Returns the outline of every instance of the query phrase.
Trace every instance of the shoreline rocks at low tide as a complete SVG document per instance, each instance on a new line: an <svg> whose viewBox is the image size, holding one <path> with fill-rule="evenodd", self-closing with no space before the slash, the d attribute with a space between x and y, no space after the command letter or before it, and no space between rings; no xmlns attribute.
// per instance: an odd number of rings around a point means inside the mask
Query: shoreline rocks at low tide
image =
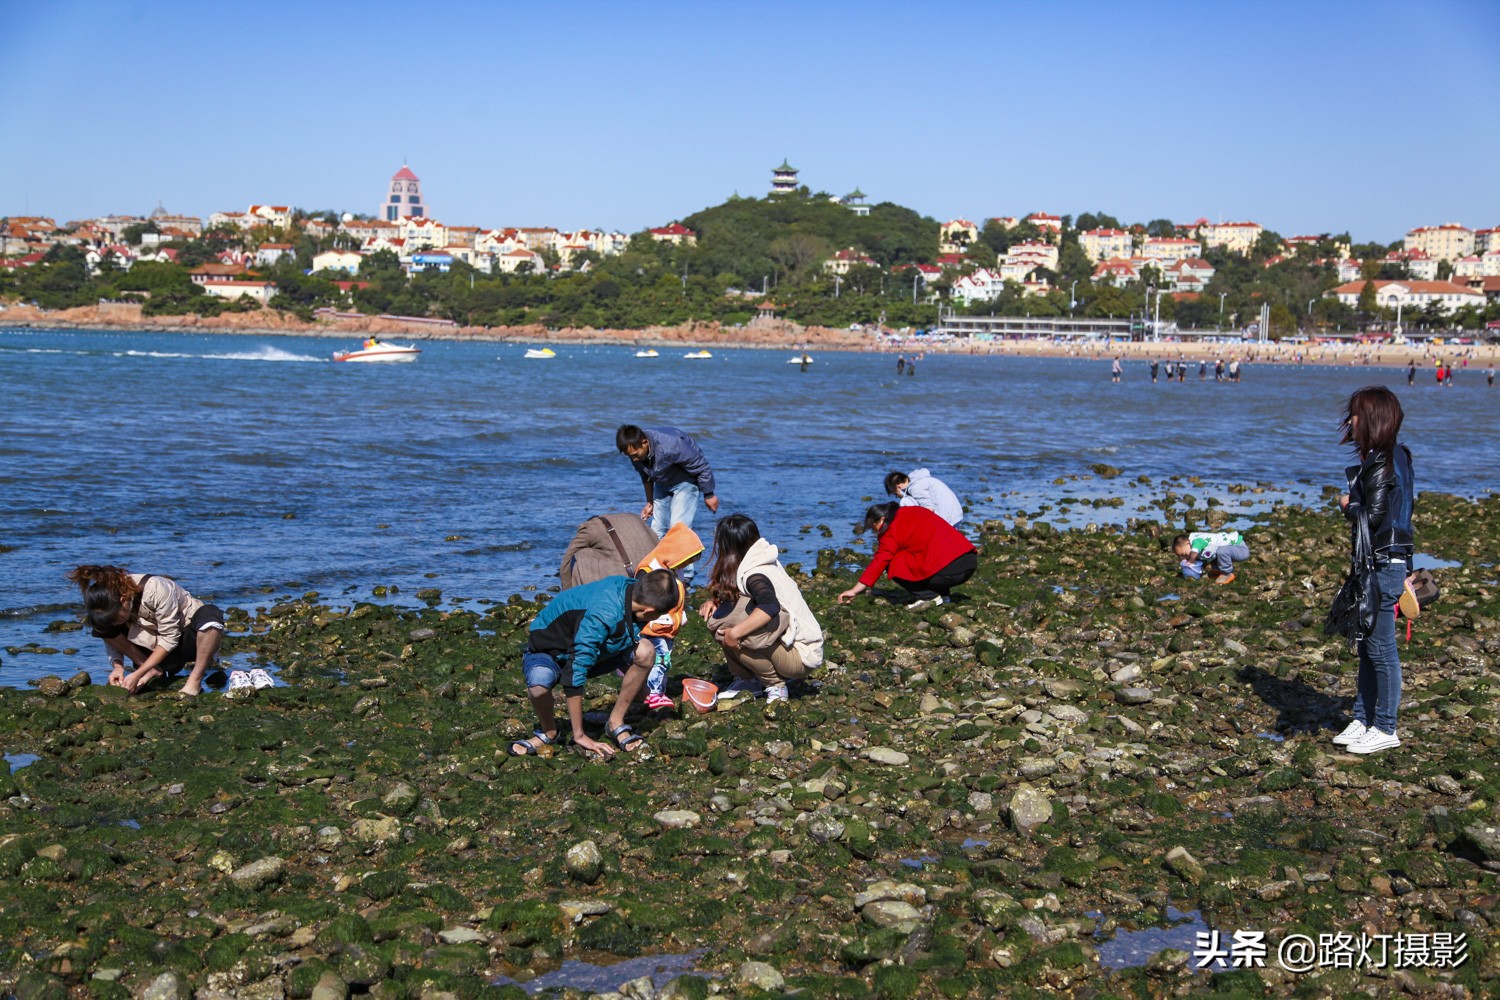
<svg viewBox="0 0 1500 1000"><path fill-rule="evenodd" d="M713 713L640 717L647 751L598 764L566 746L535 758L509 758L506 745L532 727L516 652L537 606L518 597L488 605L431 593L420 610L279 594L262 609L232 609L226 650L260 658L286 683L240 699L155 692L133 699L101 684L0 691L0 751L38 757L0 779L0 982L21 1000L58 997L432 998L524 995L514 984L576 958L596 965L653 954L684 975L589 986L606 997L776 996L907 997L1246 995L1480 995L1500 984L1500 725L1500 628L1493 539L1500 533L1500 500L1422 496L1415 524L1423 552L1460 565L1437 572L1444 592L1401 648L1406 677L1400 748L1362 760L1328 743L1352 699L1353 656L1319 627L1345 563L1345 531L1334 512L1279 506L1252 519L1252 558L1227 588L1179 579L1160 522L1078 531L989 522L980 530L981 568L956 605L913 614L879 600L834 604L860 554L840 549L796 571L828 635L826 668L790 703L739 702ZM1465 934L1467 961L1456 967L1282 969L1275 946L1290 934ZM1266 967L1209 972L1182 958L1192 936L1119 969L1099 958L1122 934L1179 924L1183 913L1212 930L1265 932ZM674 651L675 676L713 677L721 668L696 620ZM602 683L586 699L596 730L613 693Z"/></svg>

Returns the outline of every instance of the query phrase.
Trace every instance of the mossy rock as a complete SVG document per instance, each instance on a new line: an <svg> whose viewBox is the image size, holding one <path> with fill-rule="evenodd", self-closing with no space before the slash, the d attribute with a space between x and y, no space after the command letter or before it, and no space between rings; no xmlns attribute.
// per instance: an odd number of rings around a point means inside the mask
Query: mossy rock
<svg viewBox="0 0 1500 1000"><path fill-rule="evenodd" d="M443 945L429 949L421 956L424 968L451 973L460 976L474 975L482 971L488 965L488 951L483 945L476 943L465 943L461 944Z"/></svg>
<svg viewBox="0 0 1500 1000"><path fill-rule="evenodd" d="M356 913L339 913L318 933L317 940L323 946L343 944L371 943L374 939L370 925L364 917Z"/></svg>
<svg viewBox="0 0 1500 1000"><path fill-rule="evenodd" d="M534 900L522 900L495 904L486 923L486 928L504 933L507 944L517 947L529 947L539 942L553 938L561 927L562 915L560 910L555 904Z"/></svg>
<svg viewBox="0 0 1500 1000"><path fill-rule="evenodd" d="M394 897L406 887L408 880L404 872L395 870L388 870L374 873L365 877L359 884L359 892L368 898L378 901Z"/></svg>
<svg viewBox="0 0 1500 1000"><path fill-rule="evenodd" d="M326 961L317 957L311 957L294 966L286 977L286 994L293 1000L305 1000L311 996L314 988L324 972L331 968Z"/></svg>
<svg viewBox="0 0 1500 1000"><path fill-rule="evenodd" d="M211 943L205 952L203 958L205 968L211 971L226 971L234 966L251 942L249 936L242 933L232 933L218 938Z"/></svg>

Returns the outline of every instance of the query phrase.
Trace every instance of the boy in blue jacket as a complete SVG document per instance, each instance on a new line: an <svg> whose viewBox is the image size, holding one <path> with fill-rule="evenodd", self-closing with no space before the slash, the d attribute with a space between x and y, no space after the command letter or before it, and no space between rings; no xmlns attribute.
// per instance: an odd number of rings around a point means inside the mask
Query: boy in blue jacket
<svg viewBox="0 0 1500 1000"><path fill-rule="evenodd" d="M532 622L523 658L524 676L538 725L530 737L513 740L508 751L514 756L535 755L541 746L554 744L562 737L555 717L553 688L562 683L573 739L580 748L606 758L614 755L615 748L592 739L584 732L583 693L587 678L625 669L619 696L608 718L607 733L620 748L630 753L644 741L623 718L638 694L656 657L653 643L641 635L642 625L671 610L679 596L677 580L670 570L658 570L633 577L615 576L565 590L554 597Z"/></svg>

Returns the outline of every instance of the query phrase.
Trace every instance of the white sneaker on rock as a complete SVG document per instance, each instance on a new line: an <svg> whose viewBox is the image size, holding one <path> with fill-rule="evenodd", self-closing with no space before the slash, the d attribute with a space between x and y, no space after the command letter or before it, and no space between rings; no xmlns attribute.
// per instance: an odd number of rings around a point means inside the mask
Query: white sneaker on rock
<svg viewBox="0 0 1500 1000"><path fill-rule="evenodd" d="M920 599L911 603L906 606L907 610L914 611L926 610L935 607L941 606L946 603L946 600L941 594L929 599Z"/></svg>
<svg viewBox="0 0 1500 1000"><path fill-rule="evenodd" d="M1362 755L1369 754L1400 746L1400 741L1394 733L1386 733L1371 726L1359 740L1348 745L1348 752Z"/></svg>
<svg viewBox="0 0 1500 1000"><path fill-rule="evenodd" d="M768 704L778 702L787 701L789 697L789 692L786 683L765 687L765 696Z"/></svg>
<svg viewBox="0 0 1500 1000"><path fill-rule="evenodd" d="M1344 729L1331 739L1334 744L1347 746L1361 739L1369 729L1360 720L1354 720Z"/></svg>
<svg viewBox="0 0 1500 1000"><path fill-rule="evenodd" d="M232 692L255 687L248 673L240 670L234 670L229 675L229 680L226 694Z"/></svg>
<svg viewBox="0 0 1500 1000"><path fill-rule="evenodd" d="M274 686L274 680L268 672L260 668L256 668L249 671L249 679L255 689L260 689Z"/></svg>
<svg viewBox="0 0 1500 1000"><path fill-rule="evenodd" d="M764 691L764 687L757 681L741 679L736 679L719 693L718 700L728 700L747 694L752 697L757 697Z"/></svg>

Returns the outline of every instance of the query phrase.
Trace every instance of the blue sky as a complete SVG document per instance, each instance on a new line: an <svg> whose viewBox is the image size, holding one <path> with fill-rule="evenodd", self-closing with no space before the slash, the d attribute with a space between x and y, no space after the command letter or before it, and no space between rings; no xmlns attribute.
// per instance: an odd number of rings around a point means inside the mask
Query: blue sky
<svg viewBox="0 0 1500 1000"><path fill-rule="evenodd" d="M938 218L1107 211L1126 221L1251 218L1286 235L1347 230L1358 240L1394 241L1417 224L1500 226L1500 4L1489 0L1138 3L1124 2L454 2L103 2L0 0L0 213L67 217L149 212L160 198L170 210L200 215L261 202L374 213L389 177L406 159L421 178L432 213L446 223L638 230L768 186L770 168L788 157L814 191L862 191Z"/></svg>

